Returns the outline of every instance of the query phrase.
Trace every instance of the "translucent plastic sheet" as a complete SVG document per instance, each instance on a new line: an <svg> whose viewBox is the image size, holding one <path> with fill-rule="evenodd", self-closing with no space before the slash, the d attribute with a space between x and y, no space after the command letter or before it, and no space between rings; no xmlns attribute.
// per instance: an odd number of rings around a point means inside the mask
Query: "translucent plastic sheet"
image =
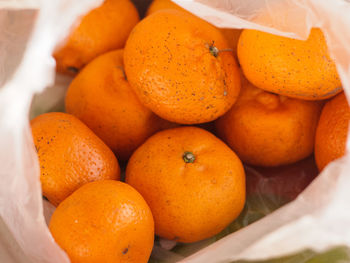
<svg viewBox="0 0 350 263"><path fill-rule="evenodd" d="M75 1L71 0L10 0L0 1L0 140L0 174L1 178L0 191L0 234L0 256L8 257L0 262L69 262L67 257L54 242L46 226L40 188L38 163L29 128L29 111L33 95L52 85L54 78L54 61L51 55L55 46L64 39L76 18L101 3L102 0ZM273 213L235 232L236 224L246 224L251 213L233 223L227 231L235 233L223 237L219 236L205 244L195 244L197 248L176 247L169 251L172 245L162 240L158 241L155 256L166 255L170 262L172 255L183 262L232 262L236 260L261 260L283 256L302 251L325 251L341 245L350 246L350 190L350 157L348 155L328 166L296 200L284 206ZM332 55L336 62L346 93L350 94L350 3L344 0L173 0L178 4L218 26L241 28L253 28L290 37L306 38L311 27L320 27L324 30ZM259 193L256 198L249 199L250 211L259 210L251 218L252 222L288 201L291 196L280 196L276 199L271 197L275 190L271 183L273 171L268 171L270 178L260 177L265 172L252 168L246 168L253 178L252 189ZM37 97L32 114L49 110L59 105L60 99L64 92L64 83L61 90L53 89L43 97ZM301 191L308 183L301 172L295 180ZM264 197L264 205L261 205L261 190L271 189L269 197ZM307 260L312 260L313 252L304 252L300 254ZM341 250L340 255L348 256L348 250ZM205 248L188 257L186 256L204 246ZM291 194L298 195L298 191L290 190ZM5 238L10 232L13 238ZM306 181L304 186L301 178ZM265 201L270 200L272 205Z"/></svg>
<svg viewBox="0 0 350 263"><path fill-rule="evenodd" d="M30 132L28 113L34 93L39 92L53 83L55 63L51 55L56 44L69 33L69 29L78 16L84 13L102 1L85 1L83 5L75 1L68 1L44 0L42 1L23 1L21 6L19 1L0 1L0 7L6 5L0 11L0 28L1 80L2 86L0 90L0 164L1 168L0 201L0 215L4 224L8 229L1 232L12 232L13 239L2 235L2 243L12 258L3 258L1 262L40 262L61 263L70 262L64 252L55 244L44 220L41 191L39 177L39 167ZM33 3L40 7L40 11L33 9ZM10 6L22 9L8 9ZM19 255L25 255L25 261Z"/></svg>
<svg viewBox="0 0 350 263"><path fill-rule="evenodd" d="M252 260L272 258L308 249L319 251L339 245L350 245L350 229L348 225L350 214L349 206L350 194L348 190L350 185L350 179L348 175L350 171L349 154L342 159L328 166L324 171L308 188L298 199L259 221L239 231L233 235L228 236L185 260L183 262L204 262L205 259L214 258L219 262L225 262L229 260L248 259ZM346 93L350 96L350 48L348 44L350 40L350 5L348 1L340 0L329 1L325 0L280 0L266 1L250 0L242 1L236 0L226 1L192 0L174 0L180 5L199 16L221 27L247 27L287 36L306 38L307 34L312 27L321 27L325 33L331 54L335 60Z"/></svg>

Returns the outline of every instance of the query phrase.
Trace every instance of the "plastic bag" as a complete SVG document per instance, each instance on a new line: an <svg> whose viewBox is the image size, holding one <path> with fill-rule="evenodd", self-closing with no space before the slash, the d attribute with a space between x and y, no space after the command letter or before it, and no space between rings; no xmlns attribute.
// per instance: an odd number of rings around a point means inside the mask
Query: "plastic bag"
<svg viewBox="0 0 350 263"><path fill-rule="evenodd" d="M32 99L34 94L53 84L54 76L54 61L51 55L54 48L68 33L70 27L79 15L100 4L102 0L71 1L67 0L28 0L24 1L9 0L0 2L0 55L1 84L0 95L0 157L1 173L0 196L0 215L3 221L0 225L1 233L7 238L1 238L0 247L4 251L5 259L0 258L2 262L69 262L64 252L55 244L45 223L39 178L39 167L29 128L28 117ZM350 219L349 201L350 197L350 179L347 175L350 171L350 156L345 157L329 165L297 199L258 221L234 233L223 238L188 258L181 256L182 262L228 262L241 259L260 260L282 256L307 249L322 251L340 245L350 246L350 230L347 226ZM218 26L224 27L253 28L290 37L306 38L310 28L317 26L324 30L332 55L335 59L346 92L350 95L350 15L350 3L346 0L202 0L173 0L178 4ZM46 111L59 101L60 94L48 92L39 104L43 107L37 111ZM164 253L175 253L170 251L163 250ZM10 232L13 238L8 238Z"/></svg>
<svg viewBox="0 0 350 263"><path fill-rule="evenodd" d="M350 193L348 189L350 182L348 175L350 171L350 159L348 153L344 158L329 165L322 173L295 201L285 206L274 213L232 235L225 238L190 257L184 262L204 262L209 258L214 258L219 262L242 259L254 260L278 257L307 249L322 251L334 246L343 245L350 246L350 231L348 224L350 217L349 207ZM350 96L350 48L348 44L350 40L350 5L349 1L339 0L330 1L324 0L279 0L267 1L251 0L241 1L237 0L225 1L193 0L174 0L180 5L188 10L220 27L247 27L287 36L306 38L310 29L314 27L321 27L325 34L331 54L335 60L346 94Z"/></svg>

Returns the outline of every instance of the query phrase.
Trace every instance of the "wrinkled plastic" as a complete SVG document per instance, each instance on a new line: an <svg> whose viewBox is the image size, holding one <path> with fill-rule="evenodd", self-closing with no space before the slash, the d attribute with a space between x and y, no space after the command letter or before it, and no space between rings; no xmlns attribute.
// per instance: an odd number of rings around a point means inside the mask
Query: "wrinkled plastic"
<svg viewBox="0 0 350 263"><path fill-rule="evenodd" d="M323 251L331 247L342 245L350 246L350 229L348 225L350 218L350 212L349 208L350 194L349 188L350 184L350 158L348 153L345 157L329 165L322 173L296 200L253 224L246 227L234 234L224 238L214 244L184 260L189 263L202 262L209 258L214 258L219 262L231 261L241 259L253 260L275 258L307 249L318 251ZM331 55L335 59L346 95L350 95L350 39L350 2L342 0L275 0L269 1L249 0L241 1L237 0L223 1L195 0L173 0L188 10L220 27L247 27L285 36L305 39L312 27L320 27L325 34Z"/></svg>
<svg viewBox="0 0 350 263"><path fill-rule="evenodd" d="M68 257L54 241L47 227L43 213L43 206L39 174L39 166L30 131L28 115L33 95L54 83L55 63L51 55L55 47L68 33L76 18L102 2L94 0L84 2L61 0L41 1L23 1L21 6L19 1L0 1L0 7L6 6L0 10L0 36L1 44L0 49L1 59L0 68L1 72L0 107L0 165L1 169L0 200L0 215L3 222L1 232L13 234L13 239L6 235L2 239L2 246L7 253L2 254L1 262L26 262L69 263ZM33 5L40 6L40 11L33 9Z"/></svg>
<svg viewBox="0 0 350 263"><path fill-rule="evenodd" d="M38 162L30 133L28 116L34 94L39 93L54 83L54 61L51 55L55 46L63 41L77 17L101 3L102 0L75 1L71 0L0 0L0 123L0 165L1 169L0 200L0 256L1 262L69 262L67 256L55 243L46 225L40 187ZM190 256L177 244L171 251L168 242L160 240L155 249L155 256L166 254L170 259L172 255L182 262L231 262L242 259L249 260L261 260L274 258L309 250L324 251L340 245L350 246L350 211L349 207L350 201L350 156L345 157L329 165L296 200L240 230L229 228L229 235L217 237L218 241L205 244L205 248ZM285 36L305 39L311 27L321 27L327 39L332 57L335 59L346 94L350 95L350 4L347 0L197 0L173 0L185 8L220 27L253 28ZM49 99L38 98L33 107L41 106L31 114L49 110L55 105L59 105L62 94L53 89L45 95ZM255 186L260 192L265 178L260 178ZM266 211L270 212L275 209L265 204ZM249 170L258 177L261 171ZM52 210L44 209L48 218ZM191 248L190 253L198 250Z"/></svg>

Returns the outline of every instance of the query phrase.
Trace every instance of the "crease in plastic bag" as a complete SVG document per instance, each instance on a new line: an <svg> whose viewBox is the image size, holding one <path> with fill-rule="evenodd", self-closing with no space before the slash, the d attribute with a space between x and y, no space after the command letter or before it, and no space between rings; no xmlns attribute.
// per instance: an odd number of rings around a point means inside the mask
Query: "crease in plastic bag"
<svg viewBox="0 0 350 263"><path fill-rule="evenodd" d="M54 242L45 224L39 178L39 168L29 129L28 116L31 101L34 94L53 84L54 72L54 62L51 55L55 45L64 38L75 18L98 4L103 0L72 1L68 0L46 0L0 1L0 44L1 59L0 68L2 74L0 96L0 140L2 148L0 155L1 172L0 197L0 215L18 244L6 244L9 249L22 250L27 257L26 262L68 262L67 257ZM346 175L350 170L350 157L347 155L342 159L333 163L293 202L278 210L274 213L220 240L186 259L178 257L183 262L229 262L240 259L259 260L281 256L308 249L320 251L339 245L350 245L350 231L348 224L350 217L349 206L350 194L349 190L350 180ZM311 27L323 27L332 55L335 59L346 92L350 91L350 15L350 3L345 0L229 0L174 0L177 4L220 27L252 28L290 37L305 39ZM21 19L14 19L16 7L19 11L34 10L35 22L31 27L29 18L27 23L18 24ZM23 32L26 27L29 33L23 35L17 32ZM11 50L10 45L20 43ZM48 104L58 103L53 99Z"/></svg>

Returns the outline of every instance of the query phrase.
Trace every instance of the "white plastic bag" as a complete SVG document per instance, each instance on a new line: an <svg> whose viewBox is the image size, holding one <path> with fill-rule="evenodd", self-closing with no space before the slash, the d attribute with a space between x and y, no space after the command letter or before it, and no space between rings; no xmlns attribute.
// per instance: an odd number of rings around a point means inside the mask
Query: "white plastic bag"
<svg viewBox="0 0 350 263"><path fill-rule="evenodd" d="M7 251L1 262L69 262L67 256L54 242L47 228L44 217L39 178L39 167L30 132L28 115L33 95L52 85L54 78L54 61L51 55L55 45L67 35L70 27L79 15L100 4L102 0L86 0L82 1L64 0L25 0L0 0L0 70L1 74L0 105L0 174L1 178L0 191L0 215L4 222L0 224L0 233L11 233L13 238L0 238L0 251ZM329 166L323 172L298 199L259 221L225 238L181 262L228 262L239 259L265 259L292 253L309 248L320 251L339 245L350 245L350 204L350 177L350 157L348 155ZM346 92L350 96L350 2L345 0L183 0L173 0L178 4L218 26L224 27L253 28L291 37L306 38L311 27L320 27L324 30L332 55L336 62Z"/></svg>
<svg viewBox="0 0 350 263"><path fill-rule="evenodd" d="M350 246L350 228L348 224L350 220L350 176L350 157L348 155L328 166L323 172L298 199L259 221L219 241L187 259L182 262L204 262L209 258L214 258L219 262L223 262L241 259L247 259L252 260L274 258L308 249L323 251L332 247L343 245ZM324 31L332 57L335 59L345 92L350 96L350 2L343 0L274 0L270 1L248 0L243 1L237 0L220 1L198 0L174 0L180 5L188 10L220 27L252 28L286 36L305 39L311 27L320 27Z"/></svg>
<svg viewBox="0 0 350 263"><path fill-rule="evenodd" d="M31 262L64 263L69 262L68 257L55 243L46 225L43 213L43 205L39 175L39 166L31 135L28 116L32 98L34 94L53 84L55 64L51 55L57 42L68 34L70 26L75 22L77 16L85 13L102 2L101 0L85 0L83 5L79 1L58 0L43 1L0 1L0 7L5 6L0 12L1 29L0 34L1 46L0 46L2 77L3 84L0 90L0 163L1 169L0 200L0 215L19 246L14 245L3 238L3 242L7 250L11 250L10 254L14 257L13 262ZM19 258L20 249L24 251L25 258ZM11 262L8 258L0 262ZM21 10L8 9L11 8L21 8ZM40 7L39 13L34 7Z"/></svg>

